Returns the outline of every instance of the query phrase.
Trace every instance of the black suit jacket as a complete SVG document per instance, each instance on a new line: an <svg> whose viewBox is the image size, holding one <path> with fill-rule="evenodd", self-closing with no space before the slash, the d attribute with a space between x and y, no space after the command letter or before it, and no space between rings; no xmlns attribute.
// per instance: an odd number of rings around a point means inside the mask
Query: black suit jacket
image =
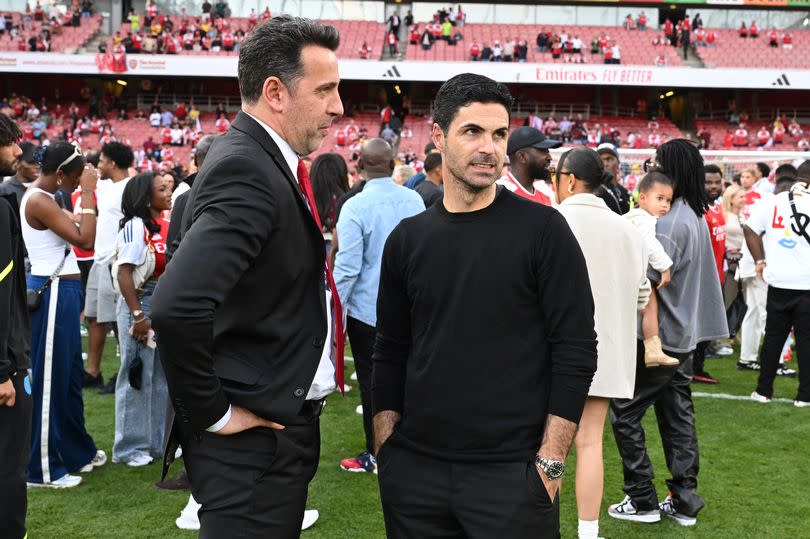
<svg viewBox="0 0 810 539"><path fill-rule="evenodd" d="M321 233L310 214L304 198L277 145L262 126L245 113L238 114L229 131L214 142L190 192L183 219L180 244L153 294L152 321L180 430L188 433L204 430L224 417L230 403L243 406L261 417L293 425L302 407L320 361L326 335L325 286L324 281L325 247Z"/></svg>

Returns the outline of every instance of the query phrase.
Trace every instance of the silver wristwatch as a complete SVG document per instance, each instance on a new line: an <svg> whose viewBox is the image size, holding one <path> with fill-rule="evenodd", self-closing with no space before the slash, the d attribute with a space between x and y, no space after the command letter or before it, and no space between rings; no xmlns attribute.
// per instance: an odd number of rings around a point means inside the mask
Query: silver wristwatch
<svg viewBox="0 0 810 539"><path fill-rule="evenodd" d="M565 464L560 461L543 458L537 455L535 459L535 464L549 479L554 480L561 478L565 471Z"/></svg>
<svg viewBox="0 0 810 539"><path fill-rule="evenodd" d="M144 314L144 311L139 309L137 310L131 311L131 316L132 314L133 319L137 319L141 318Z"/></svg>

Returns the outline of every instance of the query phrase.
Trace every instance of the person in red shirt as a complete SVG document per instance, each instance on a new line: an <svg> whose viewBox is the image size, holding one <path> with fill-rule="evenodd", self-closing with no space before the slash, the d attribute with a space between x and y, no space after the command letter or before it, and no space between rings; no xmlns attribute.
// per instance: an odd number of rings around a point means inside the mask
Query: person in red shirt
<svg viewBox="0 0 810 539"><path fill-rule="evenodd" d="M251 8L251 10L248 16L249 30L251 30L257 25L258 21L258 16L254 8Z"/></svg>
<svg viewBox="0 0 810 539"><path fill-rule="evenodd" d="M177 54L178 50L181 48L179 39L172 37L168 37L166 45L166 54Z"/></svg>
<svg viewBox="0 0 810 539"><path fill-rule="evenodd" d="M140 33L135 33L132 37L132 47L133 53L140 53L142 49L143 38Z"/></svg>
<svg viewBox="0 0 810 539"><path fill-rule="evenodd" d="M774 126L773 135L775 144L782 144L784 141L785 128L781 122Z"/></svg>
<svg viewBox="0 0 810 539"><path fill-rule="evenodd" d="M772 47L778 47L779 44L778 35L775 29L769 32L769 45Z"/></svg>
<svg viewBox="0 0 810 539"><path fill-rule="evenodd" d="M550 167L552 160L549 150L562 146L561 142L549 139L540 131L533 127L525 126L517 129L510 134L507 145L507 154L509 158L509 172L496 182L516 194L529 200L549 206L553 206L554 193L550 184Z"/></svg>
<svg viewBox="0 0 810 539"><path fill-rule="evenodd" d="M793 47L793 37L791 33L790 32L786 32L783 36L783 47L786 49L792 49Z"/></svg>
<svg viewBox="0 0 810 539"><path fill-rule="evenodd" d="M637 28L640 30L646 30L647 21L647 17L645 13L642 11L639 16L638 19L637 24Z"/></svg>
<svg viewBox="0 0 810 539"><path fill-rule="evenodd" d="M394 31L392 29L388 34L386 39L389 49L389 54L393 56L397 54L397 37Z"/></svg>
<svg viewBox="0 0 810 539"><path fill-rule="evenodd" d="M234 38L233 33L226 29L222 34L222 44L223 50L228 51L234 51Z"/></svg>
<svg viewBox="0 0 810 539"><path fill-rule="evenodd" d="M28 49L28 47L24 38L25 37L20 37L20 38L17 45L18 51L26 52Z"/></svg>
<svg viewBox="0 0 810 539"><path fill-rule="evenodd" d="M671 20L667 18L664 24L664 35L669 38L671 39L674 31L673 24Z"/></svg>
<svg viewBox="0 0 810 539"><path fill-rule="evenodd" d="M713 31L709 31L706 35L706 43L710 46L715 46L717 38L717 34Z"/></svg>
<svg viewBox="0 0 810 539"><path fill-rule="evenodd" d="M681 24L681 30L684 32L690 32L691 30L691 23L688 15L687 14Z"/></svg>
<svg viewBox="0 0 810 539"><path fill-rule="evenodd" d="M218 133L223 133L227 132L230 126L230 122L226 117L221 116L216 120L215 125Z"/></svg>
<svg viewBox="0 0 810 539"><path fill-rule="evenodd" d="M421 34L419 30L419 25L415 25L411 27L409 35L409 43L413 45L418 45Z"/></svg>
<svg viewBox="0 0 810 539"><path fill-rule="evenodd" d="M744 22L742 22L738 32L739 33L739 37L743 38L747 38L748 36L748 31L746 26Z"/></svg>
<svg viewBox="0 0 810 539"><path fill-rule="evenodd" d="M268 20L273 17L272 16L269 7L270 6L266 7L262 14L262 20L264 21Z"/></svg>
<svg viewBox="0 0 810 539"><path fill-rule="evenodd" d="M180 103L176 105L175 116L181 121L185 120L185 119L187 115L187 109L185 103Z"/></svg>
<svg viewBox="0 0 810 539"><path fill-rule="evenodd" d="M473 41L472 45L471 45L469 53L470 57L470 60L474 61L478 61L481 53L480 47L477 41Z"/></svg>
<svg viewBox="0 0 810 539"><path fill-rule="evenodd" d="M767 128L763 127L758 131L757 136L757 141L759 147L765 146L769 142L770 138L770 134Z"/></svg>
<svg viewBox="0 0 810 539"><path fill-rule="evenodd" d="M734 134L734 147L742 147L747 146L749 142L748 138L749 134L742 123L735 131Z"/></svg>
<svg viewBox="0 0 810 539"><path fill-rule="evenodd" d="M371 51L370 47L368 46L367 41L363 41L363 43L359 49L358 50L359 57L362 59L368 59L370 55Z"/></svg>
<svg viewBox="0 0 810 539"><path fill-rule="evenodd" d="M749 29L749 37L754 38L758 38L759 34L759 29L755 21L752 21L750 26Z"/></svg>
<svg viewBox="0 0 810 539"><path fill-rule="evenodd" d="M706 46L706 32L702 28L698 28L695 32L695 46Z"/></svg>
<svg viewBox="0 0 810 539"><path fill-rule="evenodd" d="M162 129L161 130L161 135L162 143L165 144L170 144L171 142L171 128L167 126Z"/></svg>

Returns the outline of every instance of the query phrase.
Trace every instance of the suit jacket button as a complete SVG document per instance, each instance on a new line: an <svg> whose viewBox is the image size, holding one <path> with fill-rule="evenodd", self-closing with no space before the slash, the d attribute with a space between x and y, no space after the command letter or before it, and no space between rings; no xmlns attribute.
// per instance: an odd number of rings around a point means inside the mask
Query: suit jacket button
<svg viewBox="0 0 810 539"><path fill-rule="evenodd" d="M294 390L294 396L298 398L303 397L305 394L304 389L300 387Z"/></svg>
<svg viewBox="0 0 810 539"><path fill-rule="evenodd" d="M317 348L319 348L323 347L323 343L324 343L323 339L319 337L315 337L312 342L313 346Z"/></svg>

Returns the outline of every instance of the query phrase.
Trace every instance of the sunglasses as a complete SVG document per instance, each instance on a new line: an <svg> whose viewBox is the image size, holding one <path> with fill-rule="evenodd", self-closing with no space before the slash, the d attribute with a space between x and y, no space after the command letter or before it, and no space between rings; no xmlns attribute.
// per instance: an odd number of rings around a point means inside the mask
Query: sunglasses
<svg viewBox="0 0 810 539"><path fill-rule="evenodd" d="M660 164L655 157L651 157L644 161L643 166L643 171L646 173L659 170L662 168Z"/></svg>
<svg viewBox="0 0 810 539"><path fill-rule="evenodd" d="M72 154L68 157L57 167L56 172L59 172L62 168L70 163L78 157L82 157L82 151L80 146L78 142L74 141L75 142L71 142L74 150Z"/></svg>

